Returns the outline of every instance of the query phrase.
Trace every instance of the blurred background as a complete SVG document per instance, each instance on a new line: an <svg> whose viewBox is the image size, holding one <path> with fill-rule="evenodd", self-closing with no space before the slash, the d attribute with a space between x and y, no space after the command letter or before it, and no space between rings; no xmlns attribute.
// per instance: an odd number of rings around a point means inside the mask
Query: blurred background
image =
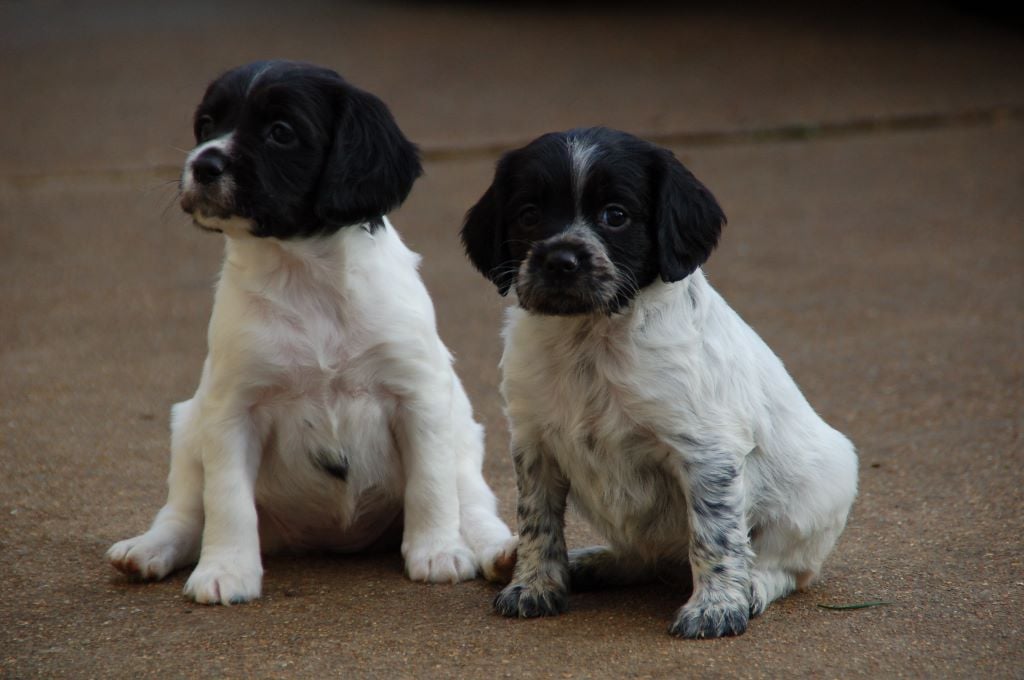
<svg viewBox="0 0 1024 680"><path fill-rule="evenodd" d="M1024 479L1024 30L995 3L674 3L328 2L76 2L0 0L0 621L0 677L157 675L418 677L911 676L1015 676L1024 660L1019 610L1024 601ZM463 214L487 186L499 153L548 131L597 124L622 128L669 147L715 192L730 221L706 269L713 284L779 354L822 416L858 444L862 495L819 584L772 606L742 638L705 643L672 641L664 631L686 594L669 583L572 597L570 614L544 621L507 621L490 614L491 585L425 586L404 580L399 556L269 558L261 602L234 608L200 608L179 596L187 571L158 584L134 585L114 575L102 557L109 543L142 531L163 502L169 406L190 396L198 380L222 241L191 226L176 204L176 179L191 139L191 114L209 81L231 66L262 58L300 59L326 65L381 97L424 154L426 173L392 221L424 261L422 270L437 307L439 325L488 435L487 472L506 520L514 524L515 491L497 385L503 300L464 260L457 237ZM573 517L570 545L600 540ZM817 605L889 601L887 606L834 612Z"/></svg>

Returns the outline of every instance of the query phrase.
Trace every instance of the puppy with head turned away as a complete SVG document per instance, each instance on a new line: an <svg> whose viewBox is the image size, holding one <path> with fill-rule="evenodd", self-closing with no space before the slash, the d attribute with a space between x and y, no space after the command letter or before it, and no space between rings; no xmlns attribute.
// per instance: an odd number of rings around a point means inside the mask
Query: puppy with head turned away
<svg viewBox="0 0 1024 680"><path fill-rule="evenodd" d="M668 632L687 639L739 635L772 601L813 582L843 529L857 489L857 456L849 440L818 417L775 354L710 285L700 268L718 242L726 216L710 191L667 150L620 131L592 128L548 134L500 158L491 186L467 215L461 237L470 260L504 295L514 289L517 305L509 309L505 326L502 383L518 489L518 557L512 581L493 601L497 613L515 618L554 615L567 610L567 593L647 581L670 573L692 582L692 594L677 612ZM608 545L567 551L563 528L568 500L604 538Z"/></svg>
<svg viewBox="0 0 1024 680"><path fill-rule="evenodd" d="M262 551L357 551L399 540L408 576L416 581L455 582L509 569L515 545L508 529L497 515L495 498L482 475L483 433L436 329L433 305L417 271L419 257L407 248L385 215L404 201L421 171L417 148L405 138L382 100L349 84L332 70L302 63L271 61L240 66L211 83L194 115L195 147L187 157L180 183L182 207L202 230L223 233L226 249L208 329L208 352L194 397L172 408L170 469L167 500L147 532L111 546L107 558L121 572L144 579L160 579L179 568L196 565L185 585L186 595L201 603L241 603L261 596Z"/></svg>

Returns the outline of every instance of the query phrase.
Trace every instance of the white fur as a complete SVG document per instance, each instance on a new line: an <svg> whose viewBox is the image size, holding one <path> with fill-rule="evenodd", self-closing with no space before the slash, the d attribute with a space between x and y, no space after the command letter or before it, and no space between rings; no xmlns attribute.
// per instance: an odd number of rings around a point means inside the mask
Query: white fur
<svg viewBox="0 0 1024 680"><path fill-rule="evenodd" d="M567 143L570 164L572 171L572 188L574 203L577 215L582 214L582 201L584 188L593 157L598 151L597 147L577 138L568 138Z"/></svg>
<svg viewBox="0 0 1024 680"><path fill-rule="evenodd" d="M111 546L107 556L119 570L155 580L199 560L184 590L198 602L227 604L257 598L261 590L261 549L358 550L373 542L404 512L403 554L408 575L416 581L453 582L473 577L480 568L491 578L496 558L508 558L511 534L496 514L495 498L482 477L483 434L436 329L432 303L417 271L418 257L405 246L389 222L374 231L358 226L344 227L332 236L291 241L251 237L245 220L195 216L204 225L225 231L227 248L209 327L209 352L195 396L173 408L168 501L146 533ZM342 453L350 466L346 482L326 474L310 455L321 449Z"/></svg>
<svg viewBox="0 0 1024 680"><path fill-rule="evenodd" d="M552 316L511 308L506 321L502 384L515 452L537 450L554 459L568 483L570 500L609 541L613 552L639 570L658 561L691 562L687 494L701 492L688 484L686 464L693 462L713 472L716 465L735 465L741 474L737 502L745 518L739 540L752 527L749 592L730 586L710 595L699 564L694 564L694 603L708 606L709 598L736 597L735 606L758 614L771 601L812 580L844 526L856 492L857 458L850 441L817 416L777 357L711 287L700 270L672 285L657 281L643 289L623 313ZM741 568L736 583L746 582Z"/></svg>

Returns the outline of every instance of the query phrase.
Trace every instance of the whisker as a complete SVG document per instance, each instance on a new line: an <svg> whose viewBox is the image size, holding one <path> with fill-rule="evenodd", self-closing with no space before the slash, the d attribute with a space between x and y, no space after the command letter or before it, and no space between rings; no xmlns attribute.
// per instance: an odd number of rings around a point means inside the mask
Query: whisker
<svg viewBox="0 0 1024 680"><path fill-rule="evenodd" d="M141 190L146 194L156 191L163 190L172 185L173 185L176 189L180 182L180 178L168 179L153 178L146 181L146 185Z"/></svg>
<svg viewBox="0 0 1024 680"><path fill-rule="evenodd" d="M517 274L519 267L518 261L512 260L507 260L492 268L488 273L489 277L493 278L500 285L502 285Z"/></svg>
<svg viewBox="0 0 1024 680"><path fill-rule="evenodd" d="M510 287L515 277L515 270L507 270L497 273L493 278L494 282L501 287Z"/></svg>
<svg viewBox="0 0 1024 680"><path fill-rule="evenodd" d="M166 223L170 219L171 215L170 214L176 202L172 200L167 202L163 208L160 213L160 218L162 223Z"/></svg>

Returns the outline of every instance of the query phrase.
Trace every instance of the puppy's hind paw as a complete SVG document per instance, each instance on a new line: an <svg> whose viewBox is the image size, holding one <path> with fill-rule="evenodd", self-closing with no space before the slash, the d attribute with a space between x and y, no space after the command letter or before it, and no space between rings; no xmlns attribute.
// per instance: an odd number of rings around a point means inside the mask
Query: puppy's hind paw
<svg viewBox="0 0 1024 680"><path fill-rule="evenodd" d="M201 560L189 578L184 588L184 594L200 604L222 604L226 605L241 604L259 598L261 593L262 567L258 564L249 567L225 560Z"/></svg>
<svg viewBox="0 0 1024 680"><path fill-rule="evenodd" d="M704 602L700 601L686 604L678 612L675 620L669 629L669 633L674 636L691 639L712 638L741 635L746 631L749 618L749 605L745 603L736 603L729 601Z"/></svg>
<svg viewBox="0 0 1024 680"><path fill-rule="evenodd" d="M469 547L461 539L445 543L428 541L415 542L403 550L407 575L411 580L435 583L454 583L475 578L477 574L477 562Z"/></svg>
<svg viewBox="0 0 1024 680"><path fill-rule="evenodd" d="M512 536L503 542L489 547L483 551L480 559L481 569L485 579L491 582L505 584L509 583L512 579L517 559L518 536Z"/></svg>
<svg viewBox="0 0 1024 680"><path fill-rule="evenodd" d="M494 610L501 615L508 617L533 618L543 616L554 616L565 612L568 608L568 599L566 589L545 589L534 585L514 583L508 586L497 595L493 603Z"/></svg>
<svg viewBox="0 0 1024 680"><path fill-rule="evenodd" d="M766 608L768 602L765 585L758 579L752 576L750 585L749 608L750 619L756 617L762 614Z"/></svg>
<svg viewBox="0 0 1024 680"><path fill-rule="evenodd" d="M125 575L142 580L160 580L189 560L178 542L147 533L133 538L120 541L111 546L106 553L106 557L112 566Z"/></svg>

